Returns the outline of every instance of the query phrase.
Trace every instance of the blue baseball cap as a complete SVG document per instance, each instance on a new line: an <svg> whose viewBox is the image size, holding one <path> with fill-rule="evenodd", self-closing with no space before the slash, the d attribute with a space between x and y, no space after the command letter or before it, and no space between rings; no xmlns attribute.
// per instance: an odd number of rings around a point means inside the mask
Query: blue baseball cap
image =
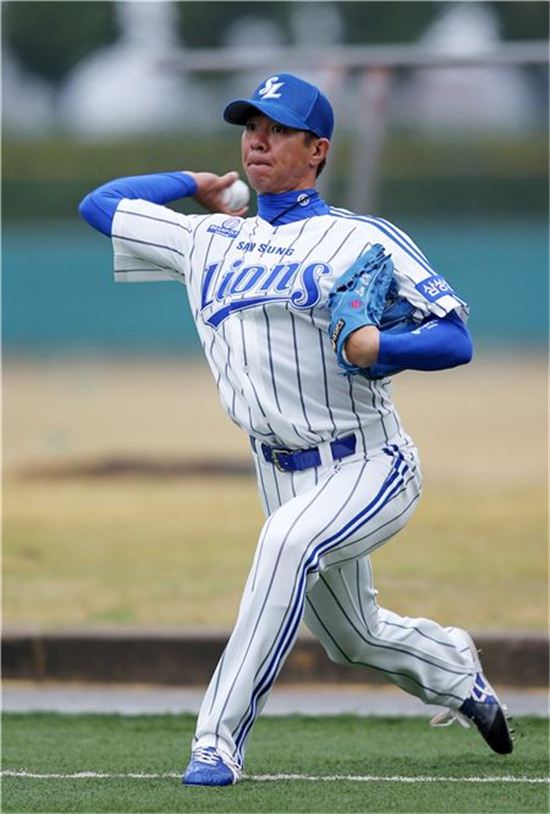
<svg viewBox="0 0 550 814"><path fill-rule="evenodd" d="M250 99L239 99L229 103L222 114L226 122L244 125L249 117L259 112L267 116L280 124L296 129L310 131L319 137L331 138L334 125L334 114L330 103L325 95L314 85L292 74L280 73L269 77L257 87Z"/></svg>

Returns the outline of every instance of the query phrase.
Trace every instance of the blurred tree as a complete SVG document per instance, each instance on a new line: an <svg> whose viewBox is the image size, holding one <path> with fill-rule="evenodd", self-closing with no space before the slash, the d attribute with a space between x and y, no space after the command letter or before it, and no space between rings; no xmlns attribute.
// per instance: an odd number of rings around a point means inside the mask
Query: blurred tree
<svg viewBox="0 0 550 814"><path fill-rule="evenodd" d="M56 0L8 0L2 3L3 37L24 67L45 79L60 83L74 65L94 49L117 40L118 30L115 2L72 0L63 3ZM181 40L188 48L219 47L230 25L241 18L266 18L280 28L284 41L291 45L291 18L297 6L304 6L308 13L316 14L315 3L298 0L267 1L255 3L242 0L215 0L211 2L196 0L178 0L177 5ZM383 0L336 1L344 22L345 42L356 44L407 42L415 41L431 22L448 3L442 0L388 1ZM547 36L549 23L549 4L543 0L494 0L489 3L499 14L502 36L506 39L540 39Z"/></svg>
<svg viewBox="0 0 550 814"><path fill-rule="evenodd" d="M543 39L548 38L549 26L549 3L539 0L521 0L517 2L505 0L498 0L489 3L497 12L500 20L501 36L507 40L514 39L518 40L527 39Z"/></svg>
<svg viewBox="0 0 550 814"><path fill-rule="evenodd" d="M449 3L444 0L398 0L391 2L384 0L366 0L359 2L352 0L335 2L344 20L345 41L352 44L371 43L413 42L420 36L430 23ZM243 18L262 17L278 24L286 40L290 42L290 19L297 6L303 5L314 16L315 4L298 0L254 3L237 0L218 1L205 3L198 0L178 3L181 40L189 47L217 47L223 44L224 36L229 24ZM505 39L541 39L548 33L549 5L543 0L495 0L487 3L495 8L500 19L502 34ZM472 0L458 0L466 3Z"/></svg>
<svg viewBox="0 0 550 814"><path fill-rule="evenodd" d="M110 2L53 2L49 0L42 2L17 2L13 0L2 4L3 20L3 38L10 45L22 66L45 79L58 83L62 81L73 66L97 47L113 42L118 36L114 4Z"/></svg>
<svg viewBox="0 0 550 814"><path fill-rule="evenodd" d="M259 3L253 3L240 0L216 0L206 3L199 0L192 0L178 3L181 39L185 46L193 48L210 48L222 46L224 42L224 36L231 24L238 20L252 17L257 18L265 18L279 25L286 39L289 35L288 21L292 8L297 3L289 2L274 2L270 0Z"/></svg>
<svg viewBox="0 0 550 814"><path fill-rule="evenodd" d="M351 44L378 44L398 42L412 42L418 39L431 21L447 3L443 2L410 2L398 0L397 2L381 2L339 2L338 6L345 20L346 41Z"/></svg>
<svg viewBox="0 0 550 814"><path fill-rule="evenodd" d="M179 29L183 41L187 47L216 47L222 45L229 24L239 19L264 17L279 26L286 40L290 42L290 20L297 6L304 6L313 16L316 12L314 3L294 1L252 3L232 0L206 3L197 0L178 3L181 24ZM402 1L389 3L382 0L371 2L335 2L344 20L345 40L350 43L370 43L400 41L411 41L417 38L427 24L437 13L443 2L412 2Z"/></svg>

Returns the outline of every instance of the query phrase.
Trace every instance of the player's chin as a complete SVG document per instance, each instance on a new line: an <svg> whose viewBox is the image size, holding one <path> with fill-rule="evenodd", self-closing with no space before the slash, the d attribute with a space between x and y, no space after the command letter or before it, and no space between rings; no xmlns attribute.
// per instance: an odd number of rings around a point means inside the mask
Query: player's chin
<svg viewBox="0 0 550 814"><path fill-rule="evenodd" d="M264 193L273 191L273 174L271 166L264 164L250 164L245 167L245 172L250 186L257 192Z"/></svg>

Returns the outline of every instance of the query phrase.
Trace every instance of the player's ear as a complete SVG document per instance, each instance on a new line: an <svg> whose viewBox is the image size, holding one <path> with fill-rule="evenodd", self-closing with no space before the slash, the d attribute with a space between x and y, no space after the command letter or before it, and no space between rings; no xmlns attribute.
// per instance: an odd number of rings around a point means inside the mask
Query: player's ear
<svg viewBox="0 0 550 814"><path fill-rule="evenodd" d="M310 155L311 165L316 168L321 164L326 161L330 146L330 141L325 138L314 138L311 142L311 151Z"/></svg>

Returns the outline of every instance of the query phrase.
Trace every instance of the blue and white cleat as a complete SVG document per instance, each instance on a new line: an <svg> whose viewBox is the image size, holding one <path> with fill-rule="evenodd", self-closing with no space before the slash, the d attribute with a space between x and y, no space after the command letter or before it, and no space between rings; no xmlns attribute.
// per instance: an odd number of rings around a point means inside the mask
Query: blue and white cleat
<svg viewBox="0 0 550 814"><path fill-rule="evenodd" d="M482 736L493 751L500 754L510 754L513 750L513 741L505 713L506 708L501 704L491 686L487 681L483 673L479 672L476 676L470 697L463 702L458 711L463 716L474 723Z"/></svg>
<svg viewBox="0 0 550 814"><path fill-rule="evenodd" d="M447 726L457 721L467 729L474 723L481 735L492 750L499 754L510 754L513 750L513 740L506 714L506 708L499 700L494 690L484 675L476 648L467 631L461 631L464 635L472 653L476 672L470 696L464 701L458 709L450 709L435 716L430 722L432 726Z"/></svg>
<svg viewBox="0 0 550 814"><path fill-rule="evenodd" d="M217 786L225 786L235 784L242 776L241 768L227 756L223 756L213 747L199 747L194 750L189 764L182 779L182 785Z"/></svg>

